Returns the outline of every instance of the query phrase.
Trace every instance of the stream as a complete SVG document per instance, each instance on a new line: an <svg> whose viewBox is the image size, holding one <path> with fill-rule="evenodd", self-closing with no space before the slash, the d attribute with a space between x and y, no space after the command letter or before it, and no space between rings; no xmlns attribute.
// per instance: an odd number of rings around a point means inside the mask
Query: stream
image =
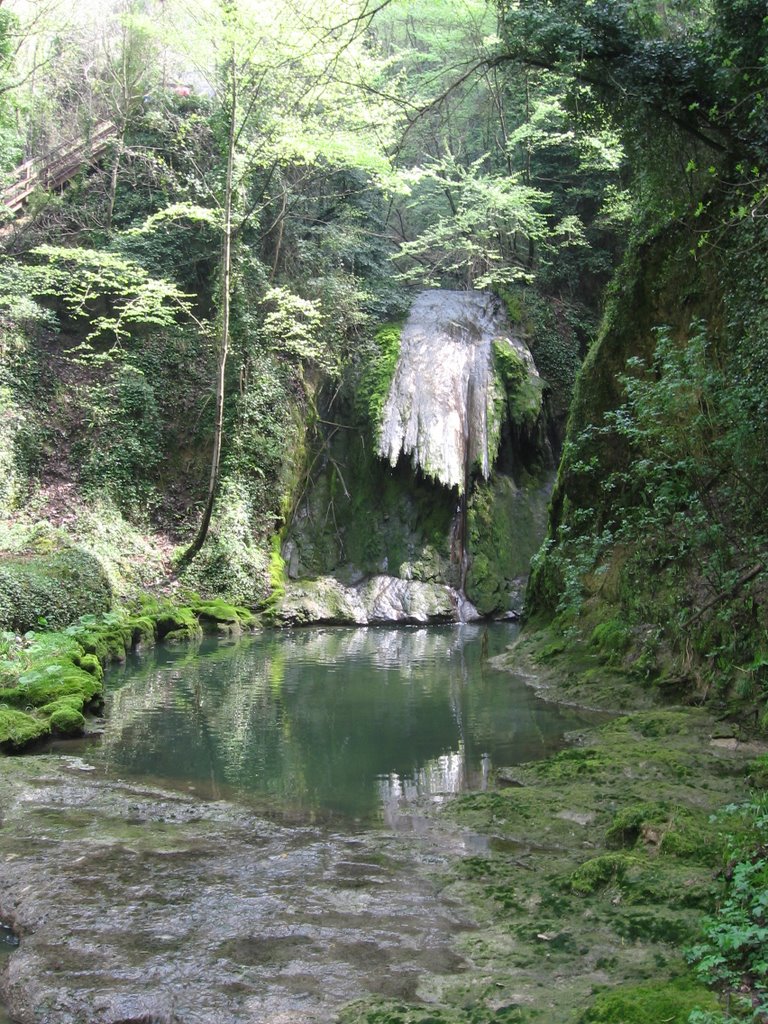
<svg viewBox="0 0 768 1024"><path fill-rule="evenodd" d="M237 641L206 640L198 647L162 647L138 656L108 675L107 719L100 739L61 744L4 772L4 862L0 911L23 937L5 972L2 990L13 1018L49 1024L128 1024L151 1020L204 1024L318 1024L332 1020L344 1003L369 996L431 1001L466 965L453 946L456 935L476 926L461 907L438 898L435 881L455 857L486 852L493 840L441 821L429 807L467 789L492 787L494 768L543 756L563 746L565 732L585 726L594 716L544 702L521 680L488 664L516 635L512 625L482 625L399 629L313 629L265 632Z"/></svg>

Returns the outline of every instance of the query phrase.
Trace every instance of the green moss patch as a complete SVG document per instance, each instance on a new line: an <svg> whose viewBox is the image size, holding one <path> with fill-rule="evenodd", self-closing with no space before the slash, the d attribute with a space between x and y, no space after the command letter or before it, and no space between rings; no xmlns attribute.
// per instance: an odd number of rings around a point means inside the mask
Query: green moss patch
<svg viewBox="0 0 768 1024"><path fill-rule="evenodd" d="M750 784L757 789L764 790L768 789L768 754L756 758L749 763L748 768L748 777Z"/></svg>
<svg viewBox="0 0 768 1024"><path fill-rule="evenodd" d="M631 632L626 623L619 619L614 618L597 625L593 631L590 640L591 645L596 648L605 659L610 662L617 661L630 645L631 639Z"/></svg>
<svg viewBox="0 0 768 1024"><path fill-rule="evenodd" d="M138 613L123 610L84 616L61 632L33 634L21 639L13 654L0 663L0 747L15 751L52 731L67 735L80 734L85 726L85 714L102 709L103 666L110 662L124 660L128 651L157 640L174 641L197 639L202 635L201 622L220 631L233 632L252 627L257 620L249 610L220 601L205 601L195 598L191 606L177 606L168 601L145 599Z"/></svg>
<svg viewBox="0 0 768 1024"><path fill-rule="evenodd" d="M85 718L82 713L75 708L70 706L64 702L60 702L50 714L49 722L52 730L68 735L80 734L84 730L85 724Z"/></svg>
<svg viewBox="0 0 768 1024"><path fill-rule="evenodd" d="M606 854L590 859L578 867L570 879L570 887L573 892L579 895L587 895L592 893L624 878L628 868L632 863L632 859L623 854Z"/></svg>
<svg viewBox="0 0 768 1024"><path fill-rule="evenodd" d="M0 705L0 747L16 750L24 747L48 733L50 728L47 720L25 712Z"/></svg>
<svg viewBox="0 0 768 1024"><path fill-rule="evenodd" d="M221 599L212 600L192 600L191 608L198 620L203 626L220 631L236 632L243 628L251 628L256 624L257 620L255 615L246 608L230 604Z"/></svg>
<svg viewBox="0 0 768 1024"><path fill-rule="evenodd" d="M651 1024L655 1022L670 1024L687 1024L690 1012L697 1008L710 1012L717 1008L717 1003L710 992L685 980L668 983L626 986L599 994L590 1008L578 1018L577 1024Z"/></svg>
<svg viewBox="0 0 768 1024"><path fill-rule="evenodd" d="M531 429L541 414L544 385L542 380L533 372L523 357L511 343L504 339L498 339L493 342L493 352L494 368L506 394L508 412L511 422L519 427Z"/></svg>
<svg viewBox="0 0 768 1024"><path fill-rule="evenodd" d="M156 617L155 622L157 638L169 642L198 638L203 633L196 615L190 608L183 607L181 608L169 608L159 613Z"/></svg>
<svg viewBox="0 0 768 1024"><path fill-rule="evenodd" d="M481 1008L454 1009L440 1006L417 1006L391 1001L370 1004L364 1003L354 1004L346 1009L339 1018L340 1024L520 1024L537 1018L529 1016L525 1009L515 1005L508 1005L492 1010Z"/></svg>
<svg viewBox="0 0 768 1024"><path fill-rule="evenodd" d="M714 1000L687 975L683 951L696 944L703 914L712 911L723 887L714 869L725 861L720 831L710 817L719 808L744 798L747 753L710 744L714 720L700 709L675 709L627 713L581 735L582 744L549 757L546 761L514 766L512 787L459 797L442 810L453 826L489 836L488 852L465 858L446 873L443 890L448 898L472 906L478 928L459 937L457 946L474 968L434 989L437 1002L455 1007L485 1007L490 1021L495 1007L516 1004L524 1020L576 1024L588 1021L624 1021L621 999L637 996L638 1014L627 1021L686 1020L691 1007L712 1008ZM644 1000L644 991L665 991L671 1000L657 1005ZM608 983L615 988L595 996Z"/></svg>
<svg viewBox="0 0 768 1024"><path fill-rule="evenodd" d="M383 411L398 362L403 324L399 321L384 326L376 333L372 353L364 368L356 389L356 403L358 412L362 419L369 424L374 439L378 439L382 421Z"/></svg>
<svg viewBox="0 0 768 1024"><path fill-rule="evenodd" d="M61 629L84 613L107 611L112 601L111 587L100 562L86 551L76 548L70 548L48 554L0 555L0 628L20 633L39 628Z"/></svg>

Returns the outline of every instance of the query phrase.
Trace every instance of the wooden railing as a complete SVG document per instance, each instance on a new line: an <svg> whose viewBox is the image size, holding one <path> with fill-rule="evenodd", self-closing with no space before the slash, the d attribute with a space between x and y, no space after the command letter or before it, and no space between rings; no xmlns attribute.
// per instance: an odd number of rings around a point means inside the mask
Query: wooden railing
<svg viewBox="0 0 768 1024"><path fill-rule="evenodd" d="M87 161L95 160L104 153L118 129L112 122L102 122L85 138L81 137L63 144L41 157L27 161L15 169L12 182L3 190L3 204L14 213L24 205L35 188L56 189L73 177Z"/></svg>

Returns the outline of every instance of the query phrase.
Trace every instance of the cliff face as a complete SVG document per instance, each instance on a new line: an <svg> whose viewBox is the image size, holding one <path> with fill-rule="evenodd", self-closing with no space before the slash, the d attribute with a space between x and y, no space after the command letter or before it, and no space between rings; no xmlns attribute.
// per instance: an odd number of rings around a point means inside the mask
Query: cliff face
<svg viewBox="0 0 768 1024"><path fill-rule="evenodd" d="M762 653L766 648L766 587L763 579L767 526L763 506L768 480L763 455L768 434L765 395L768 322L760 274L768 248L762 224L733 225L697 252L691 245L700 226L681 223L631 249L612 287L601 329L580 371L550 512L548 539L536 558L527 593L528 615L541 623L552 620L570 635L589 640L616 664L639 665L647 677L674 677L693 686L718 686L729 693L729 684L739 678L742 697L762 691Z"/></svg>
<svg viewBox="0 0 768 1024"><path fill-rule="evenodd" d="M500 302L488 293L433 290L419 294L400 335L398 356L380 403L380 420L371 432L355 415L354 400L334 413L336 425L322 437L314 467L298 500L282 549L289 582L281 613L290 620L370 621L431 619L507 613L516 610L529 560L542 534L547 491L544 480L551 464L543 402L544 387L525 342L512 331ZM377 600L371 598L371 580L376 580Z"/></svg>

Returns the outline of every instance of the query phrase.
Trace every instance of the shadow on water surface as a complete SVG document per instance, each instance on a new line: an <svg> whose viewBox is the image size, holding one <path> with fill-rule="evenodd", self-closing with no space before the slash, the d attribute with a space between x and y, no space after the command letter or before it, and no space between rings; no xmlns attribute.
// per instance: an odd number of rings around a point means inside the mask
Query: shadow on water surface
<svg viewBox="0 0 768 1024"><path fill-rule="evenodd" d="M161 648L133 658L108 676L107 724L99 748L88 750L88 758L114 774L182 789L206 799L233 799L292 820L335 820L396 825L404 810L421 801L490 785L494 768L544 757L564 744L564 734L592 720L588 714L542 701L521 679L490 667L487 660L500 652L514 639L516 627L505 624L386 629L318 628L264 632L234 644L208 641L198 648Z"/></svg>

